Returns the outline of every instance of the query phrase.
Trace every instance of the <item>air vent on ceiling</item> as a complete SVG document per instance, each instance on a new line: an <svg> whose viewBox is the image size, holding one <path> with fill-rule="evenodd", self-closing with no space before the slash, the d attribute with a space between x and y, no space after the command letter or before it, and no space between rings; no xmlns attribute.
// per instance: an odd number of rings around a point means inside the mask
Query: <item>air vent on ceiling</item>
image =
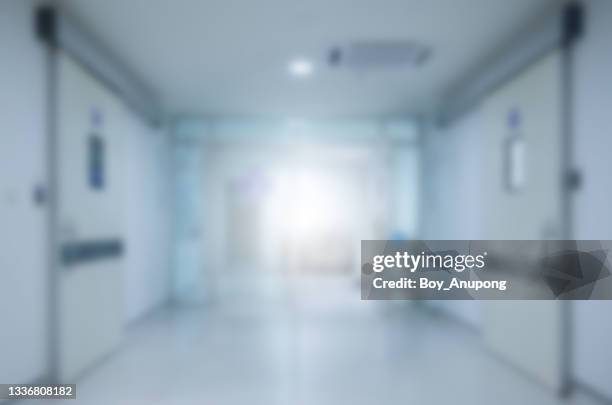
<svg viewBox="0 0 612 405"><path fill-rule="evenodd" d="M431 53L430 48L412 41L404 40L369 40L365 41L356 41L343 46L337 46L330 49L328 56L328 61L331 67L344 67L356 69L397 68L413 67L422 65L430 57Z"/></svg>

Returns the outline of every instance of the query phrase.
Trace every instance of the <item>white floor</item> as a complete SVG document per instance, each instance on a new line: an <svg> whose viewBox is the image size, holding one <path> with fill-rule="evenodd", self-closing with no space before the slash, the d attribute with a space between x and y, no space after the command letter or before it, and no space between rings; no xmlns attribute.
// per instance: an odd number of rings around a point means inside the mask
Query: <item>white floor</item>
<svg viewBox="0 0 612 405"><path fill-rule="evenodd" d="M77 400L68 400L66 404L241 404L283 405L434 404L592 404L586 397L577 394L564 401L515 370L491 356L483 348L477 333L443 317L433 315L408 303L360 301L356 286L335 282L309 283L299 288L284 286L283 294L265 293L254 296L237 291L210 308L167 310L129 329L124 346L113 356L77 382Z"/></svg>

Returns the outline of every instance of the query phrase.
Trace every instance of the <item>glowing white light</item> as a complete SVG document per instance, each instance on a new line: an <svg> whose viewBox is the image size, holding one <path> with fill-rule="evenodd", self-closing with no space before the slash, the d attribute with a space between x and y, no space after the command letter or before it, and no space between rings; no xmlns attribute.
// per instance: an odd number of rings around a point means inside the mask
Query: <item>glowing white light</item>
<svg viewBox="0 0 612 405"><path fill-rule="evenodd" d="M289 65L289 70L291 74L297 77L305 77L311 75L313 71L313 64L309 61L305 59L296 59L291 61Z"/></svg>
<svg viewBox="0 0 612 405"><path fill-rule="evenodd" d="M294 198L292 208L292 216L290 220L290 224L296 237L306 240L319 236L337 227L337 220L338 212L342 211L341 201L332 184L332 179L325 175L314 170L303 172L298 176L294 185Z"/></svg>

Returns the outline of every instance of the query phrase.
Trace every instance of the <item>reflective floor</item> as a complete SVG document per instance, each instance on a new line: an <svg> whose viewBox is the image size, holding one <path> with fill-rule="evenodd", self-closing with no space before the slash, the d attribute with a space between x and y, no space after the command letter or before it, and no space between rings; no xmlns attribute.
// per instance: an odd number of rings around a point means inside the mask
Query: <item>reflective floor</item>
<svg viewBox="0 0 612 405"><path fill-rule="evenodd" d="M324 278L283 284L284 288L261 289L257 295L245 293L244 289L225 290L224 299L206 309L200 308L164 310L130 328L126 341L120 350L77 382L77 400L67 404L313 404L509 404L595 404L580 393L563 402L546 389L487 353L478 334L465 326L406 302L362 302L356 285L343 279Z"/></svg>

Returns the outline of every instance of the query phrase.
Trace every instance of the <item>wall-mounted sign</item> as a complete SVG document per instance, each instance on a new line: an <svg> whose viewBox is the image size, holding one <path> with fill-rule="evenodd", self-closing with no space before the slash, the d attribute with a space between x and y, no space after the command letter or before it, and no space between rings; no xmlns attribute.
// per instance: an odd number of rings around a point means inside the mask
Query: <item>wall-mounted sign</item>
<svg viewBox="0 0 612 405"><path fill-rule="evenodd" d="M104 116L101 110L97 107L92 107L90 113L90 119L91 127L96 130L101 130L103 126L104 122Z"/></svg>
<svg viewBox="0 0 612 405"><path fill-rule="evenodd" d="M103 190L105 183L105 153L104 142L101 136L95 133L90 135L88 142L88 182L91 188L97 190Z"/></svg>
<svg viewBox="0 0 612 405"><path fill-rule="evenodd" d="M514 108L509 111L507 118L508 135L503 144L503 157L504 161L503 180L504 186L508 192L518 192L524 188L526 181L526 158L525 141L521 131L522 127L522 118L520 110Z"/></svg>

